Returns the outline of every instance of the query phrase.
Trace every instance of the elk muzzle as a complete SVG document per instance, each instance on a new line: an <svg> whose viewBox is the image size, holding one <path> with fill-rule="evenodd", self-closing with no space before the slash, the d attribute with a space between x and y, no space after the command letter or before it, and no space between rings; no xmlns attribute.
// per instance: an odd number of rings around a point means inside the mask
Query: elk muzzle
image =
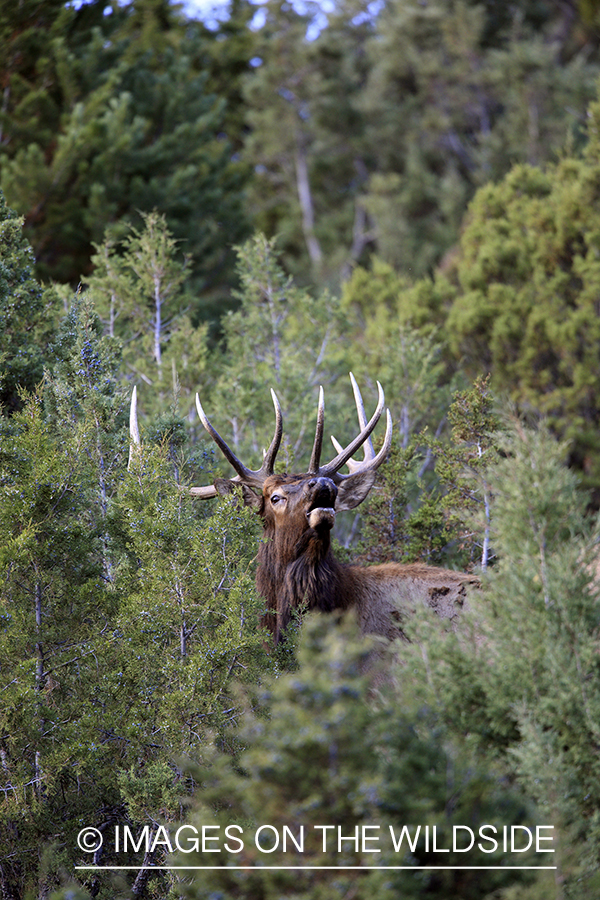
<svg viewBox="0 0 600 900"><path fill-rule="evenodd" d="M307 508L306 516L310 527L316 530L326 529L330 530L335 522L335 504L337 496L337 487L331 479L326 477L315 477L308 482L305 489Z"/></svg>

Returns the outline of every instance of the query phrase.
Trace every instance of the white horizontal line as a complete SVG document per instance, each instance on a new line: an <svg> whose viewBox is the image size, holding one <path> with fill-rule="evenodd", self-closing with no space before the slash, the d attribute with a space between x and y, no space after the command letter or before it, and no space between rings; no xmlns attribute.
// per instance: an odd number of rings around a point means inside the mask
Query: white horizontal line
<svg viewBox="0 0 600 900"><path fill-rule="evenodd" d="M75 870L108 870L113 871L132 870L136 871L145 870L164 870L168 871L189 870L199 871L204 870L251 870L255 871L276 870L297 870L302 871L325 870L355 870L362 871L373 870L377 871L388 870L446 870L450 871L461 870L492 870L499 871L528 869L533 870L556 870L558 866L271 866L267 865L261 866L102 866L90 865L88 866L74 866Z"/></svg>

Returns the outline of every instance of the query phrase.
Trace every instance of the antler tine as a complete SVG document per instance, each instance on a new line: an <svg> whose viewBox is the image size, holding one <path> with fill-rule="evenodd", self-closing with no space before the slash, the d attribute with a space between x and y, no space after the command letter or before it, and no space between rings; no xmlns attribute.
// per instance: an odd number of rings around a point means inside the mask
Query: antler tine
<svg viewBox="0 0 600 900"><path fill-rule="evenodd" d="M361 469L365 463L375 459L375 451L371 437L369 437L363 445L364 456L362 461L357 461L350 458L346 462L351 474ZM355 378L352 372L349 372L358 414L359 427L363 430L367 425L367 418L361 393ZM343 452L343 447L332 434L331 440L338 455Z"/></svg>
<svg viewBox="0 0 600 900"><path fill-rule="evenodd" d="M358 465L357 469L364 470L370 469L375 470L385 461L390 451L392 442L393 426L391 413L388 408L386 411L386 430L382 446L377 454L368 459L365 453L365 460Z"/></svg>
<svg viewBox="0 0 600 900"><path fill-rule="evenodd" d="M241 480L247 483L255 483L257 473L247 468L236 456L216 430L211 424L202 407L198 394L196 394L196 406L200 420L205 428L219 448L227 460L239 475Z"/></svg>
<svg viewBox="0 0 600 900"><path fill-rule="evenodd" d="M346 463L350 471L348 475L341 474L337 474L336 478L342 480L349 477L353 474L371 469L376 470L386 458L390 450L393 430L393 425L389 408L386 412L386 432L383 444L376 456L371 440L371 446L372 454L365 451L365 458L361 461L357 461L349 458ZM332 443L337 451L340 453L344 450L334 436L331 436Z"/></svg>
<svg viewBox="0 0 600 900"><path fill-rule="evenodd" d="M263 464L260 471L264 472L265 476L273 474L275 461L281 442L283 431L283 419L280 405L275 391L271 388L271 394L275 410L275 417L276 419L274 435L270 445L263 458Z"/></svg>
<svg viewBox="0 0 600 900"><path fill-rule="evenodd" d="M378 403L374 414L361 430L358 436L327 465L319 469L319 474L326 477L330 477L338 471L368 439L376 426L384 406L385 401L383 389L378 381ZM369 458L367 461L371 466L373 460ZM391 428L391 416L389 422Z"/></svg>
<svg viewBox="0 0 600 900"><path fill-rule="evenodd" d="M359 425L361 429L365 429L367 425L367 418L363 402L361 393L355 378L352 372L349 372L350 377L353 390L358 417ZM363 445L364 451L364 460L375 458L375 453L371 437L369 436Z"/></svg>
<svg viewBox="0 0 600 900"><path fill-rule="evenodd" d="M130 470L133 458L134 447L139 450L141 445L137 415L137 387L134 385L132 393L130 409L130 417L129 421L130 427L130 444L128 464L128 470Z"/></svg>
<svg viewBox="0 0 600 900"><path fill-rule="evenodd" d="M320 385L319 394L317 417L315 436L311 457L308 470L308 474L317 474L319 470L320 459L322 448L324 425L324 394L323 387Z"/></svg>
<svg viewBox="0 0 600 900"><path fill-rule="evenodd" d="M360 469L364 461L359 462L351 458L346 461L350 474L351 474ZM342 453L344 448L342 446L332 434L331 437L331 441L335 449L338 454Z"/></svg>
<svg viewBox="0 0 600 900"><path fill-rule="evenodd" d="M191 496L200 499L210 499L218 496L218 491L214 485L207 485L209 486L190 487L188 491Z"/></svg>
<svg viewBox="0 0 600 900"><path fill-rule="evenodd" d="M140 439L137 415L137 386L134 386L132 392L130 411L130 436L133 443L138 446L140 445Z"/></svg>
<svg viewBox="0 0 600 900"><path fill-rule="evenodd" d="M273 473L274 462L282 440L283 426L281 408L275 392L271 390L275 411L276 420L274 436L264 457L262 467L257 470L250 470L239 460L210 422L202 407L198 394L196 394L196 406L200 420L227 460L236 471L237 477L230 480L241 482L253 487L261 488L266 478ZM216 496L213 494L204 494L201 489L196 489L191 492L200 497L209 496Z"/></svg>

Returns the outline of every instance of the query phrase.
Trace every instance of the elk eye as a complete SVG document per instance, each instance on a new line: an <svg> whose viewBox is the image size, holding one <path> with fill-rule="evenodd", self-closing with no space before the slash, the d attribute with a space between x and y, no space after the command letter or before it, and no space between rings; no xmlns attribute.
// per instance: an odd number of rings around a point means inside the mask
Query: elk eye
<svg viewBox="0 0 600 900"><path fill-rule="evenodd" d="M271 503L274 505L278 503L284 499L281 495L276 494L272 494L270 500L271 498Z"/></svg>

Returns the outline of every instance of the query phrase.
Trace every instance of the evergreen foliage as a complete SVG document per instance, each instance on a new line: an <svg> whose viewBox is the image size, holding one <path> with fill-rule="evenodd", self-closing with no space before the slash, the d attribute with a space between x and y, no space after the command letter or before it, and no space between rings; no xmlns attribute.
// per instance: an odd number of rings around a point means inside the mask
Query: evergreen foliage
<svg viewBox="0 0 600 900"><path fill-rule="evenodd" d="M206 897L430 897L458 900L585 900L600 893L598 521L566 458L597 488L599 104L591 105L584 153L579 122L597 64L595 3L564 4L394 0L377 12L353 0L335 5L318 35L311 15L272 0L258 38L247 25L251 11L241 0L214 34L163 0L74 4L25 2L0 9L3 87L0 116L2 182L23 214L42 271L71 281L86 273L86 290L41 289L20 218L0 199L0 789L0 894L8 900ZM318 384L326 387L326 429L345 443L357 429L346 374L352 367L370 409L376 378L383 383L396 427L394 448L360 517L337 533L354 558L357 531L367 560L415 559L486 570L456 630L419 609L402 625L409 638L385 653L336 620L308 616L284 652L266 654L258 621L264 605L253 586L258 523L235 499L193 505L187 485L212 482L217 463L191 408L197 387L216 426L252 466L273 430L270 386L280 395L287 432L278 466L301 472L313 436ZM482 861L505 864L487 873L418 869L467 862L459 849L444 852L453 827L488 824L553 825L556 873L510 871L499 849ZM257 868L197 873L188 879L147 867L174 863L167 840L179 827L240 825L248 839L239 860ZM266 230L237 248L237 308L219 322L221 343L196 321L232 278L232 245L248 230L242 191L252 168L251 212ZM267 854L268 863L408 865L409 871L273 871L252 840L259 824L289 831L288 854ZM439 825L437 850L422 837L377 855L353 838L357 827L401 828ZM155 846L85 853L76 840L85 825L111 835L117 826L160 839ZM144 383L141 447L128 447L124 384L133 375ZM503 391L542 428L498 420L490 386ZM505 175L475 194L458 247L434 278L417 279L456 239L465 202L483 182ZM75 872L88 863L146 866L134 873ZM232 862L222 851L179 855L183 864ZM294 282L332 283L353 270L340 296ZM573 144L558 162L547 163L570 129ZM327 824L343 829L326 840L313 827ZM306 852L291 846L305 826Z"/></svg>
<svg viewBox="0 0 600 900"><path fill-rule="evenodd" d="M232 282L232 244L244 238L252 226L280 239L285 268L307 282L336 285L374 252L413 278L428 273L455 243L466 205L480 185L503 176L515 163L542 164L560 154L569 136L581 144L586 107L593 97L599 62L593 13L581 2L567 14L562 3L519 3L501 11L483 0L437 0L424 6L411 0L395 0L377 9L362 0L340 0L324 11L315 3L297 7L275 0L262 6L260 27L249 28L254 9L244 0L236 0L212 28L186 18L171 0L132 0L124 4L94 0L77 6L49 1L6 8L0 17L5 43L0 142L1 183L11 204L24 216L36 256L39 274L74 285L91 271L92 246L101 242L108 225L118 241L129 225L140 226L139 212L160 211L190 257L196 299L193 317L216 318L227 300L223 288Z"/></svg>
<svg viewBox="0 0 600 900"><path fill-rule="evenodd" d="M231 679L256 681L268 665L257 624L262 605L254 589L252 565L257 533L247 511L226 506L202 524L176 482L168 453L151 447L134 456L131 474L124 477L121 451L120 486L116 495L114 474L100 468L100 447L108 439L91 402L71 424L72 438L44 414L41 399L34 398L2 428L1 518L2 626L1 636L2 684L1 760L6 801L2 810L2 841L11 862L2 868L3 889L8 897L59 884L59 872L90 860L77 849L76 835L84 823L105 830L127 823L134 830L154 821L158 810L169 822L181 817L181 799L194 785L182 775L177 760L202 758L210 741L240 714L230 692ZM113 897L110 879L91 876L87 883L94 896ZM104 473L105 506L100 498L99 471ZM57 828L61 831L59 845L52 849Z"/></svg>
<svg viewBox="0 0 600 900"><path fill-rule="evenodd" d="M103 778L92 791L93 773L103 772L108 749L99 732L89 731L85 719L93 713L93 696L98 676L98 637L107 627L116 597L108 591L102 568L102 539L98 519L89 513L90 491L86 480L87 459L77 440L64 441L43 414L41 401L34 397L2 429L1 522L2 617L1 650L3 687L1 746L5 801L2 806L2 843L9 861L2 868L3 889L8 897L23 895L45 880L44 867L49 878L70 860L63 841L73 847L79 815L92 817L98 804L108 799ZM43 863L60 822L65 822L62 842Z"/></svg>
<svg viewBox="0 0 600 900"><path fill-rule="evenodd" d="M178 400L184 404L188 413L193 407L193 396L205 372L208 360L208 329L206 325L193 326L190 317L191 295L189 261L181 252L168 227L164 216L153 212L142 215L144 226L142 230L130 229L119 248L109 236L93 255L94 270L87 282L87 288L109 336L119 337L123 343L124 370L138 383L142 381L151 388L144 394L144 408L156 414L163 413L168 399L176 411Z"/></svg>
<svg viewBox="0 0 600 900"><path fill-rule="evenodd" d="M339 379L349 371L349 355L343 339L348 332L348 320L339 300L326 292L317 297L296 286L282 269L275 252L274 242L258 235L238 249L238 272L241 288L237 295L241 307L223 319L224 351L218 362L220 372L211 396L213 407L229 420L227 434L233 434L232 446L243 457L245 452L259 454L273 430L273 410L268 388L273 386L280 400L287 437L280 455L286 470L306 466L308 462L299 460L302 449L307 454L312 445L319 384L327 386L327 427L336 431L341 441L348 429L337 426L348 417L341 404L348 408L345 387L340 398ZM333 391L328 388L332 382L336 383Z"/></svg>
<svg viewBox="0 0 600 900"><path fill-rule="evenodd" d="M580 14L557 3L520 3L502 7L472 0L437 0L425 4L409 0L393 0L375 10L371 3L340 0L318 15L309 3L300 8L275 0L265 5L265 22L258 36L257 56L261 63L245 82L250 132L244 154L256 169L251 187L255 222L269 236L280 234L286 267L297 275L324 283L347 277L355 263L365 263L372 252L413 278L429 273L456 242L467 203L482 184L500 178L517 162L541 165L561 152L570 134L579 142L598 71L597 39Z"/></svg>
<svg viewBox="0 0 600 900"><path fill-rule="evenodd" d="M414 617L408 630L412 641L398 644L397 684L388 684L389 700L376 695L366 701L359 660L367 648L353 645L351 633L326 630L324 622L306 622L299 648L300 669L254 695L253 703L267 708L268 717L247 710L242 731L245 749L234 765L217 757L205 773L196 826L237 823L244 832L243 862L251 866L267 860L254 844L255 829L267 823L298 836L304 823L306 846L301 855L288 840L288 853L268 852L268 865L373 865L369 850L346 839L338 849L335 829L326 854L314 825L339 824L348 839L357 824L392 826L443 821L443 827L497 822L554 828L553 852L528 860L530 865L557 865L557 872L522 873L523 881L503 867L491 872L363 872L360 881L343 870L330 877L316 870L294 873L266 871L263 864L251 871L198 872L186 895L195 899L219 893L242 897L269 897L283 890L287 896L335 896L351 887L356 896L431 896L454 897L583 898L598 890L597 800L598 641L597 534L584 513L585 502L563 462L564 450L544 430L532 431L515 422L502 440L503 456L488 473L494 497L493 540L498 558L457 634L446 633L426 610ZM431 852L421 839L406 856L383 854L375 863L461 865L462 856ZM203 865L233 863L232 853L185 857Z"/></svg>
<svg viewBox="0 0 600 900"><path fill-rule="evenodd" d="M508 787L494 768L477 759L447 731L434 710L412 707L411 676L402 677L403 702L398 705L396 694L368 698L364 667L370 652L351 627L314 619L305 624L299 647L299 670L280 677L252 696L255 711L247 710L241 732L245 748L235 763L218 756L202 774L203 787L192 822L196 828L237 824L244 849L230 841L231 853L221 843L220 852L180 854L180 864L225 867L220 871L195 871L191 885L183 887L184 896L197 900L218 895L243 898L298 897L334 898L351 891L354 897L409 897L478 898L528 879L501 868L491 872L425 872L416 866L463 866L461 851L446 853L453 824L468 825L476 831L481 823L500 820L533 824L532 812L517 790ZM399 841L403 826L408 826L411 848L405 836L396 853L389 828ZM425 826L437 828L437 851L425 835ZM270 866L302 866L304 871L269 871ZM499 865L501 853L486 857L489 865ZM252 871L235 870L227 865L252 865ZM408 871L394 872L382 866L406 866ZM343 866L363 868L361 873Z"/></svg>
<svg viewBox="0 0 600 900"><path fill-rule="evenodd" d="M485 569L492 553L490 541L492 493L485 473L497 456L500 425L495 414L487 379L478 379L470 389L455 392L447 414L451 428L449 438L440 437L447 416L442 417L437 435L430 435L424 427L401 442L396 439L385 467L378 477L378 482L364 506L360 549L366 559L379 562L388 560L423 561L433 564L455 565L466 570L476 564ZM413 335L412 360L417 371L431 375L436 371L421 364L430 360L432 344ZM424 391L422 399L431 396L432 380L413 383ZM415 400L409 391L407 400ZM438 387L438 396L445 396Z"/></svg>
<svg viewBox="0 0 600 900"><path fill-rule="evenodd" d="M258 621L262 606L252 582L257 530L247 511L225 505L204 521L179 484L187 471L178 434L158 447L147 441L133 456L126 474L125 399L120 383L120 346L115 337L104 336L89 296L77 295L54 336L37 395L20 394L22 408L0 422L0 652L3 700L0 716L0 761L5 802L0 813L1 887L4 897L48 896L76 866L91 861L78 847L77 836L84 824L108 834L115 826L154 827L157 814L172 822L182 817L182 798L193 789L193 779L182 775L181 758L200 760L209 745L240 713L231 691L232 679L256 682L271 663L264 654ZM82 879L92 896L110 898L127 887L93 872Z"/></svg>
<svg viewBox="0 0 600 900"><path fill-rule="evenodd" d="M491 372L494 387L509 394L521 409L551 416L552 426L559 435L573 442L571 459L585 474L588 486L597 484L599 415L597 407L598 339L597 280L598 172L597 106L591 108L590 142L583 159L566 158L546 171L529 167L516 167L502 183L482 189L474 200L461 241L461 254L455 266L460 287L446 320L451 349L462 356L470 370Z"/></svg>
<svg viewBox="0 0 600 900"><path fill-rule="evenodd" d="M32 250L22 233L22 221L8 205L0 192L0 406L4 415L10 414L20 407L20 391L33 389L42 379L45 347L49 339L50 326L56 313L56 298L51 290L44 291L35 279Z"/></svg>
<svg viewBox="0 0 600 900"><path fill-rule="evenodd" d="M168 0L136 0L126 4L93 1L79 6L55 4L4 7L0 26L11 33L3 81L5 85L0 156L3 188L11 205L26 216L27 230L36 258L38 275L76 285L82 275L89 274L93 243L100 243L109 224L118 240L128 224L139 225L139 211L160 210L192 259L196 293L203 292L203 306L223 299L223 288L231 274L228 268L230 242L245 236L247 226L241 201L247 169L233 159L227 134L236 118L214 91L222 87L225 73L232 75L228 96L234 98L240 60L232 59L236 31L246 27L241 14L227 27L232 37L224 69L211 85L219 37L197 22L187 22ZM247 64L248 41L238 40L235 48Z"/></svg>
<svg viewBox="0 0 600 900"><path fill-rule="evenodd" d="M599 611L597 582L597 537L594 524L585 514L585 498L578 492L576 478L564 465L565 447L556 443L544 429L530 431L517 422L501 441L502 457L488 474L493 495L492 542L498 559L486 578L482 595L472 594L472 638L465 619L465 637L439 643L427 638L427 631L415 630L416 652L409 653L413 665L422 671L424 694L435 701L448 727L482 755L508 766L537 804L544 819L556 828L557 897L589 898L598 890L597 797L598 774L597 723L600 684L597 661ZM417 648L426 640L426 670Z"/></svg>

